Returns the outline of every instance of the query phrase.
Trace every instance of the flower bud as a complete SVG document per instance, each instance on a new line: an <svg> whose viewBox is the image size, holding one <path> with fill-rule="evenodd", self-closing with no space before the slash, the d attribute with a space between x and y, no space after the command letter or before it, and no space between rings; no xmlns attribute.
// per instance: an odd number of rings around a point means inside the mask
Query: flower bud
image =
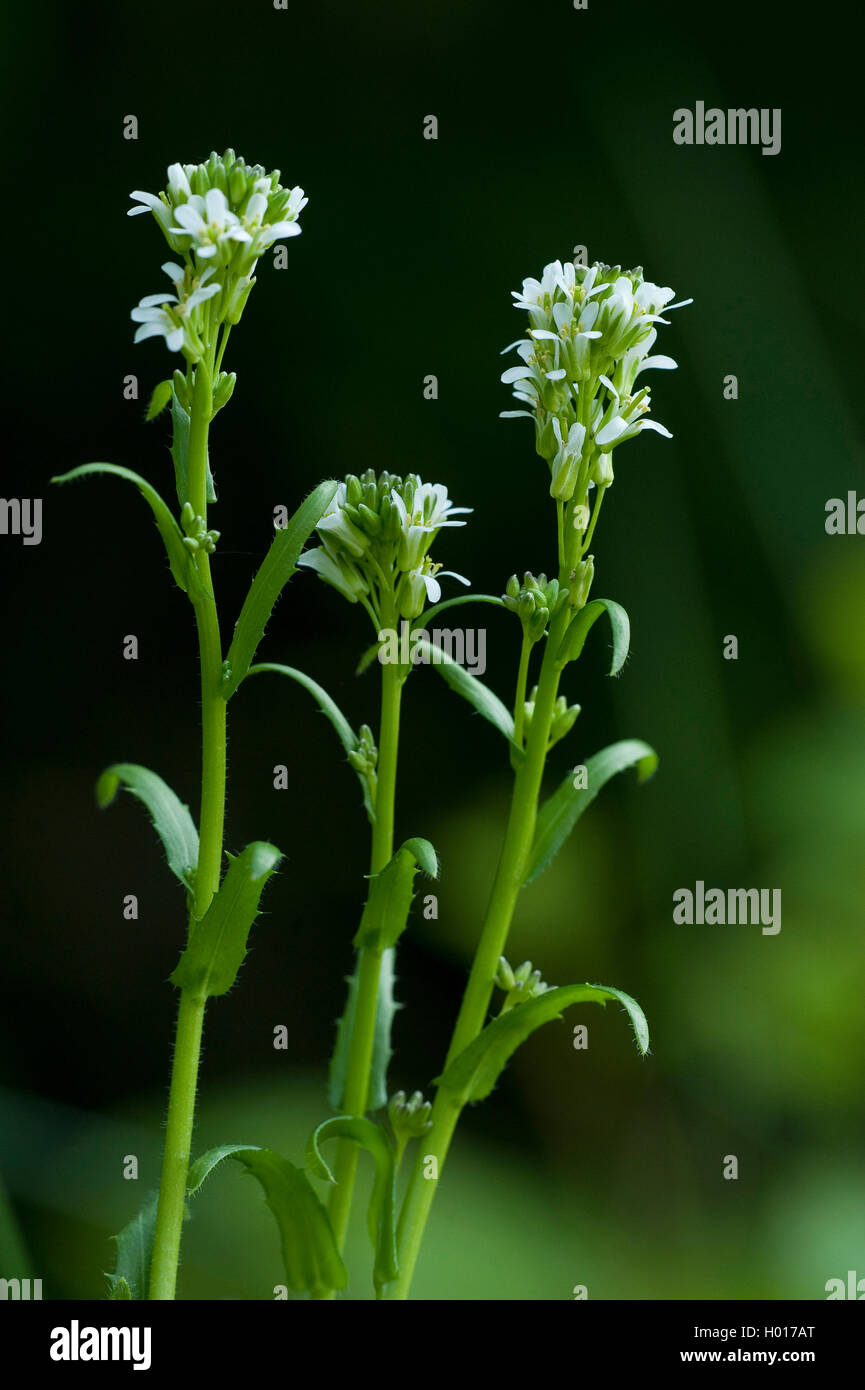
<svg viewBox="0 0 865 1390"><path fill-rule="evenodd" d="M520 585L518 577L515 573L509 579L506 586L506 596L512 599L518 599L520 592Z"/></svg>
<svg viewBox="0 0 865 1390"><path fill-rule="evenodd" d="M220 372L217 377L213 392L213 410L214 414L228 403L234 391L236 383L236 373L226 373Z"/></svg>
<svg viewBox="0 0 865 1390"><path fill-rule="evenodd" d="M611 452L597 454L591 469L591 479L598 488L605 488L611 485L614 480Z"/></svg>
<svg viewBox="0 0 865 1390"><path fill-rule="evenodd" d="M572 607L579 608L584 607L590 591L594 575L594 557L590 554L585 560L580 562L571 574L570 602Z"/></svg>

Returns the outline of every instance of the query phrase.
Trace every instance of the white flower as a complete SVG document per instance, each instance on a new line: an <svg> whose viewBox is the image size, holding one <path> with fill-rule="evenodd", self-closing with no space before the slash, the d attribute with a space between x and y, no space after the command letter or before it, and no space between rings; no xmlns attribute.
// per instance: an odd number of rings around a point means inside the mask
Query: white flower
<svg viewBox="0 0 865 1390"><path fill-rule="evenodd" d="M193 248L199 257L208 258L216 256L225 246L227 242L252 242L251 234L241 225L240 219L230 209L224 194L219 188L210 188L204 197L193 195L186 202L175 209L175 221L180 225L171 228L172 232L191 236Z"/></svg>
<svg viewBox="0 0 865 1390"><path fill-rule="evenodd" d="M352 603L357 602L360 597L368 593L369 589L358 569L349 561L340 556L336 558L321 546L303 552L298 559L297 564L315 571L322 579L333 587Z"/></svg>
<svg viewBox="0 0 865 1390"><path fill-rule="evenodd" d="M470 514L473 509L465 507L455 507L449 499L446 485L422 483L414 490L410 514L402 496L395 489L391 493L391 500L399 515L404 527L413 527L425 532L434 532L444 527L463 526L466 522L452 519L458 514Z"/></svg>
<svg viewBox="0 0 865 1390"><path fill-rule="evenodd" d="M194 313L198 306L220 292L221 286L217 284L205 284L215 273L212 267L205 270L202 275L191 280L188 272L178 265L168 262L161 267L174 283L177 293L161 293L144 297L136 308L131 311L131 318L140 325L134 336L135 344L158 334L164 336L169 350L178 352L185 346L194 357L200 356L202 346L195 330Z"/></svg>
<svg viewBox="0 0 865 1390"><path fill-rule="evenodd" d="M421 565L403 575L398 589L397 598L400 615L408 620L412 620L420 615L426 602L437 604L441 597L441 587L437 575L452 577L469 587L471 581L454 572L441 570L440 565L434 563L426 556Z"/></svg>

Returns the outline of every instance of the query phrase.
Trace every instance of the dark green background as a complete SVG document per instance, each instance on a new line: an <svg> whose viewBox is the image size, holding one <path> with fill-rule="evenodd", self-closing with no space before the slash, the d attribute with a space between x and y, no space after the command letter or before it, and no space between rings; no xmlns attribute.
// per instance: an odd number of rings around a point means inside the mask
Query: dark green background
<svg viewBox="0 0 865 1390"><path fill-rule="evenodd" d="M653 1056L640 1062L618 1010L576 1012L527 1043L486 1105L467 1113L438 1197L417 1297L567 1299L584 1283L591 1298L823 1298L826 1280L864 1269L862 896L865 889L865 540L825 536L824 503L863 485L861 358L862 83L854 7L667 3L469 3L289 6L18 6L5 61L5 495L44 497L42 546L4 537L4 929L0 1165L45 1297L101 1297L113 1232L156 1182L175 1002L168 978L182 943L184 904L140 807L128 798L103 815L92 799L98 771L119 758L152 765L194 806L199 779L197 658L190 608L173 585L143 502L113 478L53 491L47 477L93 458L125 463L171 494L166 422L143 424L146 397L170 360L159 340L133 348L130 307L161 286L165 244L150 218L126 220L129 191L163 187L165 167L229 145L305 187L310 200L282 273L262 260L258 287L228 353L239 387L211 437L222 537L214 573L227 634L272 531L272 507L295 504L322 477L368 467L419 472L475 511L466 529L443 533L434 553L483 591L499 592L511 571L554 564L554 512L527 425L496 418L511 405L498 352L522 330L508 292L578 243L693 298L658 343L681 367L653 378L654 412L676 438L645 437L622 451L596 542L597 586L631 612L633 656L618 681L604 677L605 639L596 633L564 686L584 710L552 773L617 737L643 736L662 756L654 782L609 786L549 874L524 895L511 956L532 959L552 982L604 979L639 997L652 1025ZM261 678L231 703L228 848L270 837L287 853L237 989L208 1010L198 1140L273 1144L299 1162L307 1129L325 1113L323 1082L365 880L368 838L356 783L331 732L302 691ZM502 742L426 670L407 687L397 833L432 838L443 860L438 923L417 922L402 942L393 1086L424 1088L440 1066L504 831L510 777ZM268 1298L281 1277L276 1234L257 1189L226 1173L198 1199L185 1242L182 1296ZM377 720L376 674L351 674L369 638L365 616L308 575L296 577L272 621L261 655L303 666L332 691L354 723ZM783 931L673 926L672 892L699 879L709 886L782 888ZM782 151L674 146L672 111L695 104L783 108ZM518 633L508 614L475 610L488 629L489 683L511 698ZM370 1297L369 1253L358 1230L353 1297ZM26 1273L26 1255L7 1248L0 1274ZM272 790L274 764L290 766L292 791ZM590 1024L589 1052L570 1046L575 1022ZM140 921L122 921L122 896L139 895ZM139 1183L122 1181L126 1153L140 1156ZM142 400L123 401L123 377L138 374ZM270 1046L277 1023L289 1025L289 1053ZM739 1156L739 1181L722 1180L724 1155ZM739 661L721 659L726 634L739 636ZM121 659L127 633L139 636L139 661ZM724 374L738 375L739 400L722 399ZM438 375L439 400L422 399L425 374ZM125 114L139 118L138 142L122 139ZM439 140L421 138L426 114L438 115Z"/></svg>

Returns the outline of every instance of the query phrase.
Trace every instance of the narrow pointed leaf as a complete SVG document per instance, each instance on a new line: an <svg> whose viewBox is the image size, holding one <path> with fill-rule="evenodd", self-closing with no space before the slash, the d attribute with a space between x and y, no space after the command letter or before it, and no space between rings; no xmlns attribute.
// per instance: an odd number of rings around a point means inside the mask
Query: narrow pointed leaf
<svg viewBox="0 0 865 1390"><path fill-rule="evenodd" d="M337 704L323 687L302 671L279 663L259 663L250 667L246 677L263 672L271 672L283 675L303 686L315 699L321 711L333 726L347 754L355 752L359 746L359 740ZM362 788L365 807L370 821L374 821L375 815L370 797L369 784L364 774L354 769Z"/></svg>
<svg viewBox="0 0 865 1390"><path fill-rule="evenodd" d="M374 1281L377 1290L395 1279L398 1273L395 1227L395 1186L396 1178L394 1152L383 1130L365 1117L339 1116L321 1123L311 1135L306 1148L306 1167L312 1175L332 1183L336 1180L320 1152L320 1145L329 1139L349 1139L367 1149L375 1161L375 1174L367 1216L368 1233L375 1252Z"/></svg>
<svg viewBox="0 0 865 1390"><path fill-rule="evenodd" d="M620 1002L629 1016L640 1053L645 1056L649 1049L648 1027L642 1009L630 995L613 987L583 984L555 988L510 1010L487 1025L479 1035L451 1064L435 1083L455 1095L461 1104L482 1100L489 1095L510 1058L523 1041L544 1023L562 1016L562 1010L576 1003L591 1002L605 1005L608 998Z"/></svg>
<svg viewBox="0 0 865 1390"><path fill-rule="evenodd" d="M150 506L166 549L172 574L179 587L186 592L189 586L191 568L187 551L183 544L182 532L171 512L159 494L148 482L133 471L122 466L101 462L86 464L51 479L52 483L63 484L81 477L100 474L109 474L123 478L134 483Z"/></svg>
<svg viewBox="0 0 865 1390"><path fill-rule="evenodd" d="M373 1050L371 1062L367 1105L370 1110L380 1109L387 1104L387 1069L392 1055L391 1040L393 1020L397 1011L402 1007L394 998L394 971L395 949L383 950L380 964ZM354 1028L358 982L357 971L347 980L348 992L346 1007L338 1023L335 1047L330 1065L328 1098L332 1109L339 1111L343 1109L345 1087Z"/></svg>
<svg viewBox="0 0 865 1390"><path fill-rule="evenodd" d="M297 568L297 560L306 541L327 508L337 489L337 481L329 480L320 484L303 503L284 528L279 530L252 583L237 622L224 670L222 692L226 701L234 693L248 672L278 599Z"/></svg>
<svg viewBox="0 0 865 1390"><path fill-rule="evenodd" d="M142 1300L147 1299L159 1194L155 1192L148 1196L138 1213L119 1233L111 1238L117 1245L116 1270L108 1276L110 1282L108 1298L114 1300Z"/></svg>
<svg viewBox="0 0 865 1390"><path fill-rule="evenodd" d="M354 943L356 949L368 946L393 947L405 929L413 897L414 876L420 866L430 877L438 877L438 860L432 845L424 839L415 838L405 842L382 871L371 877L368 897Z"/></svg>
<svg viewBox="0 0 865 1390"><path fill-rule="evenodd" d="M272 844L258 841L247 846L240 855L232 858L222 883L204 916L195 928L190 941L171 977L171 983L204 998L225 994L233 985L245 957L249 932L259 912L260 898L266 883L283 856Z"/></svg>
<svg viewBox="0 0 865 1390"><path fill-rule="evenodd" d="M348 1282L348 1274L337 1247L327 1214L304 1172L273 1151L253 1146L224 1145L204 1153L190 1168L187 1192L191 1196L197 1192L205 1180L224 1159L231 1158L241 1163L261 1184L267 1204L272 1210L278 1225L288 1286L296 1293L309 1292L315 1299L330 1291L344 1288Z"/></svg>
<svg viewBox="0 0 865 1390"><path fill-rule="evenodd" d="M610 673L612 677L620 672L628 656L630 637L630 623L626 610L612 600L598 599L589 603L575 616L562 639L557 656L558 665L562 666L577 659L581 653L589 631L596 620L606 611L609 619L613 637L613 654Z"/></svg>
<svg viewBox="0 0 865 1390"><path fill-rule="evenodd" d="M584 812L607 781L615 775L632 766L636 767L638 778L641 782L652 776L658 765L658 756L649 745L640 740L630 739L614 743L586 761L587 787L574 789L574 773L569 772L560 786L548 799L539 810L531 858L524 882L529 884L546 869Z"/></svg>
<svg viewBox="0 0 865 1390"><path fill-rule="evenodd" d="M186 887L193 887L199 854L199 837L189 808L157 774L142 766L128 763L118 763L106 769L97 782L96 795L99 806L104 809L112 803L121 784L133 795L142 801L149 811L155 828L163 844L171 870Z"/></svg>
<svg viewBox="0 0 865 1390"><path fill-rule="evenodd" d="M425 639L412 638L412 648L423 656L425 662L434 666L452 688L465 699L509 741L513 743L514 724L512 715L499 698L480 680L455 661L441 648Z"/></svg>

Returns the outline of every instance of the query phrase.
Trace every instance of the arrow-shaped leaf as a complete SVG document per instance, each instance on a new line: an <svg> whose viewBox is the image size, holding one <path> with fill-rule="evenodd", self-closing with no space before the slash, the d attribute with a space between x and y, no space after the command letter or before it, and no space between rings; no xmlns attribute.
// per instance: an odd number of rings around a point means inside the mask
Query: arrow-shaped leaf
<svg viewBox="0 0 865 1390"><path fill-rule="evenodd" d="M368 1230L375 1254L374 1281L377 1291L397 1277L398 1269L395 1230L395 1186L396 1176L394 1152L383 1130L365 1117L338 1116L320 1124L310 1137L306 1150L307 1169L312 1175L332 1183L336 1181L320 1152L320 1145L328 1139L348 1138L370 1151L375 1163L375 1175L367 1217Z"/></svg>
<svg viewBox="0 0 865 1390"><path fill-rule="evenodd" d="M411 641L412 651L421 654L426 664L432 664L452 688L465 699L509 741L513 743L514 724L512 714L498 697L479 679L469 672L440 647L423 638L413 635Z"/></svg>
<svg viewBox="0 0 865 1390"><path fill-rule="evenodd" d="M613 987L584 984L554 988L513 1008L490 1023L436 1080L436 1084L453 1093L461 1105L481 1100L490 1094L509 1059L525 1039L544 1023L560 1017L563 1009L580 1002L604 1003L611 997L622 1004L629 1016L640 1053L645 1056L649 1049L648 1026L642 1009L630 995Z"/></svg>
<svg viewBox="0 0 865 1390"><path fill-rule="evenodd" d="M631 739L615 743L589 758L585 764L587 786L574 787L574 773L569 773L556 791L548 798L539 811L531 857L524 883L529 884L546 869L583 813L611 777L631 766L636 766L639 780L644 781L651 777L658 765L658 756L650 746L642 741Z"/></svg>
<svg viewBox="0 0 865 1390"><path fill-rule="evenodd" d="M194 1195L214 1169L226 1158L232 1158L241 1163L258 1180L279 1227L284 1264L289 1288L298 1293L309 1292L313 1298L320 1298L328 1292L344 1288L348 1282L348 1274L338 1250L326 1211L313 1189L305 1173L278 1154L265 1148L236 1145L223 1145L202 1155L190 1168L187 1187L188 1195Z"/></svg>
<svg viewBox="0 0 865 1390"><path fill-rule="evenodd" d="M186 887L192 888L199 855L199 837L189 809L157 774L142 766L128 763L118 763L106 769L99 778L96 789L97 802L103 810L112 803L121 784L145 804L165 849L170 869Z"/></svg>
<svg viewBox="0 0 865 1390"><path fill-rule="evenodd" d="M234 983L246 953L249 931L258 914L261 895L267 881L282 858L281 852L268 842L253 842L236 857L232 857L223 881L204 916L194 929L191 939L171 977L172 983L205 999L225 994Z"/></svg>
<svg viewBox="0 0 865 1390"><path fill-rule="evenodd" d="M155 1192L148 1196L138 1213L119 1233L111 1238L117 1245L116 1270L108 1276L110 1282L108 1295L109 1300L142 1300L147 1298L159 1194Z"/></svg>
<svg viewBox="0 0 865 1390"><path fill-rule="evenodd" d="M557 654L559 668L577 659L581 653L589 631L602 612L608 612L613 638L613 654L610 675L614 676L621 670L628 656L630 637L630 622L626 611L619 604L607 599L597 599L589 603L574 617L563 638Z"/></svg>
<svg viewBox="0 0 865 1390"><path fill-rule="evenodd" d="M368 1097L368 1108L375 1111L387 1105L387 1068L392 1055L391 1036L393 1020L398 1009L402 1007L394 998L394 968L395 950L389 949L383 951L380 962L373 1048L370 1070ZM337 1111L342 1109L354 1028L358 983L357 969L347 981L349 987L346 1007L338 1023L336 1042L330 1065L328 1098L332 1108Z"/></svg>
<svg viewBox="0 0 865 1390"><path fill-rule="evenodd" d="M297 560L305 543L326 510L337 489L337 481L329 480L320 484L293 515L285 528L279 530L252 583L238 619L224 669L222 693L226 701L232 696L248 672L278 598L297 569Z"/></svg>
<svg viewBox="0 0 865 1390"><path fill-rule="evenodd" d="M412 900L414 875L419 867L431 877L438 877L438 863L435 851L427 840L417 837L405 842L382 871L371 877L369 893L359 927L353 943L356 949L371 945L387 948L394 946L405 928Z"/></svg>
<svg viewBox="0 0 865 1390"><path fill-rule="evenodd" d="M51 483L63 484L84 476L100 474L111 474L125 479L134 483L150 506L166 549L172 574L179 587L184 591L188 590L190 577L195 573L190 565L187 551L183 544L183 536L178 524L160 495L146 480L128 468L108 463L98 462L83 465L63 475L52 477Z"/></svg>

